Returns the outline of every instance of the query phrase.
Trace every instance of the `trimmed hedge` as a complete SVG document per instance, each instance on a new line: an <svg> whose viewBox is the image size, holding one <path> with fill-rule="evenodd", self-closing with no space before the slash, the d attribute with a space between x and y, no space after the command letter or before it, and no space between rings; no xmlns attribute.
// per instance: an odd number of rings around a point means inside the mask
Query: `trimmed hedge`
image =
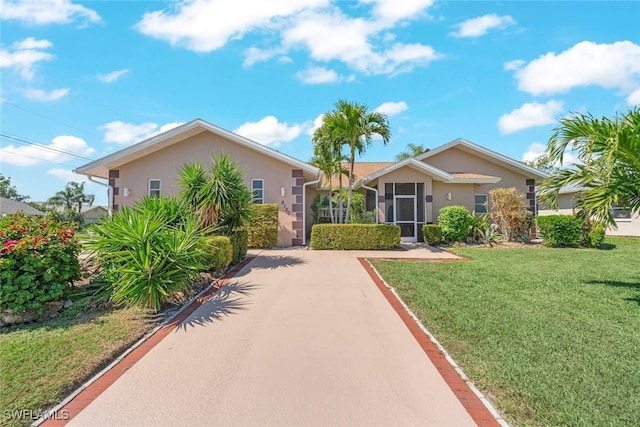
<svg viewBox="0 0 640 427"><path fill-rule="evenodd" d="M316 249L351 250L385 250L397 248L400 244L400 227L396 225L386 224L317 224L312 226L311 237L311 248Z"/></svg>
<svg viewBox="0 0 640 427"><path fill-rule="evenodd" d="M588 234L588 240L589 246L596 248L600 248L604 241L606 234L606 225L599 223L592 226Z"/></svg>
<svg viewBox="0 0 640 427"><path fill-rule="evenodd" d="M430 245L436 245L442 243L442 231L440 226L435 224L426 224L422 226L422 230L425 242Z"/></svg>
<svg viewBox="0 0 640 427"><path fill-rule="evenodd" d="M230 240L233 249L232 264L236 264L243 260L247 254L248 244L248 232L245 230L235 230L227 236Z"/></svg>
<svg viewBox="0 0 640 427"><path fill-rule="evenodd" d="M445 206L439 210L438 223L441 227L443 238L448 242L464 242L470 235L471 228L475 222L475 218L466 207L458 205Z"/></svg>
<svg viewBox="0 0 640 427"><path fill-rule="evenodd" d="M209 268L217 272L223 272L231 264L233 257L233 249L231 241L228 236L215 236L207 239L207 243L210 249Z"/></svg>
<svg viewBox="0 0 640 427"><path fill-rule="evenodd" d="M251 204L252 218L251 223L245 226L248 233L248 248L271 248L276 246L278 237L278 212L279 208L277 204Z"/></svg>
<svg viewBox="0 0 640 427"><path fill-rule="evenodd" d="M582 220L578 217L570 215L550 215L548 216L541 216L537 218L537 222L540 233L544 241L544 244L550 247L579 247L583 237Z"/></svg>

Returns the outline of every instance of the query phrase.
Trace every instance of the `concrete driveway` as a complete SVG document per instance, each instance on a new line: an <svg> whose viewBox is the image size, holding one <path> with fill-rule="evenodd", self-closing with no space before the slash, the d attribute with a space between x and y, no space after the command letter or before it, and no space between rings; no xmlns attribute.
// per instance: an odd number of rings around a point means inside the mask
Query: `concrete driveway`
<svg viewBox="0 0 640 427"><path fill-rule="evenodd" d="M396 313L359 263L356 256L381 256L377 253L294 250L261 251L254 260L110 386L69 423L73 426L271 426L401 426L467 426L475 423ZM393 252L394 257L416 258L428 255L428 248L421 251ZM431 252L432 257L453 257L445 252Z"/></svg>

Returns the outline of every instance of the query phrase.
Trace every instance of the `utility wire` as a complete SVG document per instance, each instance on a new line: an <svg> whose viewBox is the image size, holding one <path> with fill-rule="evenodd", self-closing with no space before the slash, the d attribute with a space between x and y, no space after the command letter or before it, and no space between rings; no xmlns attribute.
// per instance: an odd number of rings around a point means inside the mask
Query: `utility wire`
<svg viewBox="0 0 640 427"><path fill-rule="evenodd" d="M70 152L59 149L46 145L17 136L11 135L0 131L0 137L4 138L4 139L19 143L23 145L28 145L37 147L44 150L61 154L66 156L80 159L84 160L93 161L94 159L85 156Z"/></svg>

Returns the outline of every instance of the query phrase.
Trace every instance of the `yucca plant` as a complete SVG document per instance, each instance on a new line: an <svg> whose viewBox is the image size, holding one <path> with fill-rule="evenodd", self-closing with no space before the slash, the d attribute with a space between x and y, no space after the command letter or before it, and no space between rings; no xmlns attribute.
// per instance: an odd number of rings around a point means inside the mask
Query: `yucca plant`
<svg viewBox="0 0 640 427"><path fill-rule="evenodd" d="M207 255L204 235L196 217L185 212L179 214L171 210L175 208L172 201L162 200L157 203L146 201L133 208L125 207L111 218L91 227L95 237L87 247L102 265L106 276L110 282L111 300L115 303L129 306L133 305L158 310L163 301L172 293L188 287L198 272L206 268ZM180 222L173 222L177 214L181 217Z"/></svg>

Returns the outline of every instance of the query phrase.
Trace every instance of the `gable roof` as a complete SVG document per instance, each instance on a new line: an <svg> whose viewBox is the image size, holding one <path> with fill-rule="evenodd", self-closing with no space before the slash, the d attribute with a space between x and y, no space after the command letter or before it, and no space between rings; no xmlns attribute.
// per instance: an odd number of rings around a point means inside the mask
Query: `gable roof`
<svg viewBox="0 0 640 427"><path fill-rule="evenodd" d="M41 211L25 203L5 198L0 197L0 214L11 214L19 212L22 212L29 215L37 215L42 216L46 213Z"/></svg>
<svg viewBox="0 0 640 427"><path fill-rule="evenodd" d="M523 174L527 176L543 179L548 177L548 174L527 165L523 163L501 154L494 151L478 145L462 138L459 138L422 154L416 157L417 160L423 160L454 147L466 152L471 152L476 155L489 161L496 163L501 164L507 168Z"/></svg>
<svg viewBox="0 0 640 427"><path fill-rule="evenodd" d="M207 131L265 155L289 164L310 174L318 175L319 171L316 167L275 150L271 148L200 119L196 119L147 139L74 169L76 173L104 178L108 178L108 171L166 147L179 142L194 135Z"/></svg>
<svg viewBox="0 0 640 427"><path fill-rule="evenodd" d="M422 172L435 178L441 181L451 181L455 178L450 174L442 170L423 162L419 161L414 158L409 158L392 164L379 170L361 178L356 185L357 186L365 182L377 179L378 178L403 167L407 166Z"/></svg>

